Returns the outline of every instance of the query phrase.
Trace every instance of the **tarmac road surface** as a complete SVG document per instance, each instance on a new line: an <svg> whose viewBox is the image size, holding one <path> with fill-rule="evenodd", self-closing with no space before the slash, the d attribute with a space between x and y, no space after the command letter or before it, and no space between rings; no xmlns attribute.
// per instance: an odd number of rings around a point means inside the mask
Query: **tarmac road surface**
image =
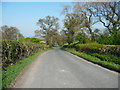
<svg viewBox="0 0 120 90"><path fill-rule="evenodd" d="M65 51L63 51L58 48L54 48L53 50L48 50L50 51L45 52L37 57L24 71L15 82L14 88L118 88L118 73L113 71L108 70L102 67L87 61L81 58L71 54Z"/></svg>

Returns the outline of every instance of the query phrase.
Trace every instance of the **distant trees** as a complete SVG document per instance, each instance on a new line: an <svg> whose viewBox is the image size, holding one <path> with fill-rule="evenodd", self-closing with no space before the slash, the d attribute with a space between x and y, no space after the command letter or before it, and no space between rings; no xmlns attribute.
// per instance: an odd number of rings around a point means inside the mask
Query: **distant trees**
<svg viewBox="0 0 120 90"><path fill-rule="evenodd" d="M58 33L59 25L58 20L60 19L53 17L55 16L46 16L45 18L41 19L38 20L37 24L39 25L40 29L39 31L38 30L34 32L36 32L40 32L41 36L45 39L46 43L51 46L55 46L54 45L56 41L56 37Z"/></svg>
<svg viewBox="0 0 120 90"><path fill-rule="evenodd" d="M59 24L59 19L53 16L47 16L38 20L37 25L38 25L40 29L35 31L35 36L38 38L43 37L40 39L44 39L46 43L50 46L54 46L58 44L61 45L65 43L71 44L72 43L75 41L79 41L79 43L96 42L103 44L107 44L120 45L120 12L119 5L120 7L120 2L76 2L69 6L65 6L63 10L64 15L65 17L63 22L64 26L62 30L60 32L59 29L60 29ZM7 39L13 40L21 38L23 38L23 36L16 27L14 27L2 26L0 32L1 34L2 32L2 37L4 40ZM94 27L96 26L95 24L99 22L106 28L102 30L99 29L100 26L99 24L99 27ZM40 41L34 38L33 37L33 42L38 42ZM32 40L31 38L30 40Z"/></svg>
<svg viewBox="0 0 120 90"><path fill-rule="evenodd" d="M64 32L61 30L62 31L58 32L57 37L56 35L58 45L62 46L64 44L67 42L67 38Z"/></svg>
<svg viewBox="0 0 120 90"><path fill-rule="evenodd" d="M19 31L16 27L9 27L6 25L4 26L2 26L0 32L2 36L3 41L4 40L15 40L19 38L23 38L24 37Z"/></svg>

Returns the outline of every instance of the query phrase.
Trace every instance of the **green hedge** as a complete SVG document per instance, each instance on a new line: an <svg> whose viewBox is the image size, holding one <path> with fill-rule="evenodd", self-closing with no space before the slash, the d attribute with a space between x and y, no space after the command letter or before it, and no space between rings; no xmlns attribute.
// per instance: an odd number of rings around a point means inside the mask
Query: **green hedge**
<svg viewBox="0 0 120 90"><path fill-rule="evenodd" d="M75 45L75 49L83 52L90 53L88 52L92 53L91 52L97 53L100 52L100 49L105 47L104 46L104 45L96 43L89 43L85 44L79 44Z"/></svg>
<svg viewBox="0 0 120 90"><path fill-rule="evenodd" d="M14 40L5 40L3 41L2 42L2 64L3 70L6 70L6 66L7 67L10 65L14 64L18 61L25 58L30 55L40 50L42 50L48 48L48 46L44 44L39 44L28 42L22 42Z"/></svg>
<svg viewBox="0 0 120 90"><path fill-rule="evenodd" d="M76 55L81 56L81 57L93 62L108 68L113 70L120 71L119 69L120 67L120 45L106 45L95 43L87 43L85 44L75 44L67 45L67 44L63 46L63 49L72 53Z"/></svg>
<svg viewBox="0 0 120 90"><path fill-rule="evenodd" d="M87 53L94 53L107 54L111 54L120 56L120 45L106 45L95 43L89 43L87 44L77 44L73 47L78 51L81 51Z"/></svg>

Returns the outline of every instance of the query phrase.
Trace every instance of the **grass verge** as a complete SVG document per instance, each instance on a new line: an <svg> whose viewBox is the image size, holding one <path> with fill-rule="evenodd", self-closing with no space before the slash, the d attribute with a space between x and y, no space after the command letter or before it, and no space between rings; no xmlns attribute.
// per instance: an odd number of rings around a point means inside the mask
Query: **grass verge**
<svg viewBox="0 0 120 90"><path fill-rule="evenodd" d="M26 58L18 62L14 65L13 66L9 66L7 69L7 71L2 71L2 88L5 89L3 88L8 88L12 81L15 80L15 79L25 67L35 59L39 54L48 50L50 49L45 49L47 50L42 50L33 54Z"/></svg>
<svg viewBox="0 0 120 90"><path fill-rule="evenodd" d="M118 64L116 64L112 62L102 61L102 60L98 58L85 53L75 51L74 49L66 49L64 48L63 50L67 51L73 54L83 58L96 64L100 65L104 67L115 71L120 72L120 65Z"/></svg>
<svg viewBox="0 0 120 90"><path fill-rule="evenodd" d="M103 54L95 53L91 53L93 54L89 54L100 59L103 61L112 62L116 64L119 64L120 66L120 56L113 55L109 54Z"/></svg>

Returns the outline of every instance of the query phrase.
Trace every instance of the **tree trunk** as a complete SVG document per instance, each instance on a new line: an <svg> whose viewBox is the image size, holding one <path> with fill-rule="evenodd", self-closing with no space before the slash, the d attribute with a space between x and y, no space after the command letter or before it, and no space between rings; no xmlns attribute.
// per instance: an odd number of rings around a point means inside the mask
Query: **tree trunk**
<svg viewBox="0 0 120 90"><path fill-rule="evenodd" d="M92 42L95 41L94 33L93 33L91 28L90 27L88 28L91 35L91 40Z"/></svg>

